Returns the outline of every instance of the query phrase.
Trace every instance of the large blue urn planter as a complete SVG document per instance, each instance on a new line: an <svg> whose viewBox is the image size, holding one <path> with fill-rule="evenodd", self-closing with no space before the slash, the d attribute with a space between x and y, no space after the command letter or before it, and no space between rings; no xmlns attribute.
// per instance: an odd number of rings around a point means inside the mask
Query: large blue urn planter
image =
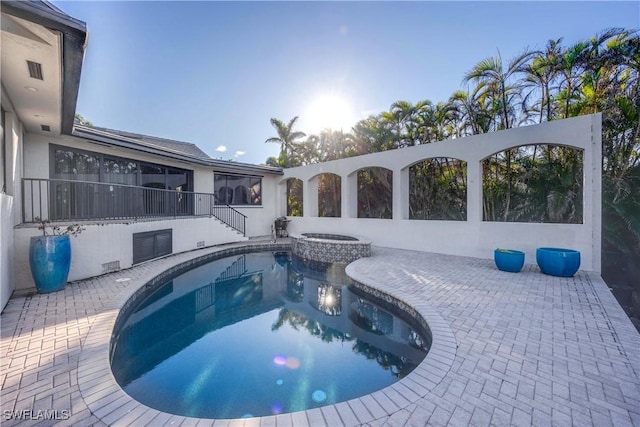
<svg viewBox="0 0 640 427"><path fill-rule="evenodd" d="M537 248L536 255L536 260L538 265L543 273L549 275L561 277L573 277L578 270L580 265L580 252L571 249L546 247Z"/></svg>
<svg viewBox="0 0 640 427"><path fill-rule="evenodd" d="M43 293L55 292L64 288L66 284L70 268L71 256L71 250L70 239L68 235L48 235L32 237L30 241L29 258L32 275L38 292Z"/></svg>
<svg viewBox="0 0 640 427"><path fill-rule="evenodd" d="M508 249L494 249L494 261L498 269L502 271L511 272L520 272L524 264L525 256L524 252L516 250Z"/></svg>

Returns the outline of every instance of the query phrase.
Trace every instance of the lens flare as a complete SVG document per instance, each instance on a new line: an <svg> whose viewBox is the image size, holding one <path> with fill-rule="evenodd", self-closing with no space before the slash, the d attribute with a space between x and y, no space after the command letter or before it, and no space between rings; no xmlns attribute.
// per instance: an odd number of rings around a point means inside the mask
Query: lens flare
<svg viewBox="0 0 640 427"><path fill-rule="evenodd" d="M290 369L295 370L293 369L298 369L300 366L300 360L294 357L288 357L286 361L286 366Z"/></svg>
<svg viewBox="0 0 640 427"><path fill-rule="evenodd" d="M283 366L286 365L287 361L287 357L283 355L277 355L273 358L273 362L277 365Z"/></svg>
<svg viewBox="0 0 640 427"><path fill-rule="evenodd" d="M325 402L327 398L327 394L322 390L315 390L312 394L312 398L314 402L319 403Z"/></svg>

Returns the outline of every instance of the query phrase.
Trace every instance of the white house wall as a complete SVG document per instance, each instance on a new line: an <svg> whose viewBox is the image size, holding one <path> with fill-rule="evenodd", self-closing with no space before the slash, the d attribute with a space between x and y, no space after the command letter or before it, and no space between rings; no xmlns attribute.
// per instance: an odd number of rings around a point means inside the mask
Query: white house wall
<svg viewBox="0 0 640 427"><path fill-rule="evenodd" d="M73 256L69 280L79 280L105 273L103 264L118 262L121 269L132 266L133 254L133 233L173 228L173 254L196 249L200 241L206 246L245 240L243 236L212 218L204 217L192 217L166 220L105 222L84 224L86 230L77 237L71 239ZM196 165L124 149L117 149L90 143L80 138L65 136L45 136L33 134L26 134L24 145L24 178L50 179L50 144L62 146L186 169L194 172L194 192L214 193L214 175L211 167ZM267 175L262 178L262 194L264 206L233 206L246 216L246 236L267 235L276 216L278 205L275 201L278 196L278 177ZM40 234L35 225L22 225L9 233L13 240L14 254L15 288L19 290L34 288L34 284L31 275L28 260L28 250L30 237ZM12 227L20 222L21 207L14 202L13 211L17 217Z"/></svg>
<svg viewBox="0 0 640 427"><path fill-rule="evenodd" d="M514 129L439 142L287 169L280 181L280 214L286 213L286 179L297 178L303 180L303 217L289 217L292 221L288 228L293 232L340 232L359 235L371 240L375 245L485 258L491 258L496 247L506 247L525 251L527 263L535 263L535 248L543 246L566 247L579 250L582 256L582 269L600 272L601 232L601 114L595 114ZM482 220L482 160L508 148L532 144L561 144L584 150L583 193L583 224L557 224L490 222ZM467 161L467 221L408 220L408 168L418 162L433 157L449 157ZM357 218L356 171L370 167L383 167L393 171L393 219L369 219ZM342 215L339 219L318 217L316 178L323 173L334 173L341 177L342 199Z"/></svg>
<svg viewBox="0 0 640 427"><path fill-rule="evenodd" d="M177 253L197 249L199 241L205 247L221 244L246 240L242 235L216 220L208 217L192 217L177 219L97 224L88 224L80 235L71 238L72 261L69 276L70 281L83 279L106 273L104 264L118 262L120 269L131 267L133 260L133 233L172 229L173 253ZM22 226L15 229L14 260L17 290L35 288L29 266L29 245L31 237L40 235L41 231L33 226Z"/></svg>
<svg viewBox="0 0 640 427"><path fill-rule="evenodd" d="M4 129L6 149L6 193L0 193L0 311L5 306L15 288L15 279L13 266L14 256L14 240L13 227L20 222L20 217L16 208L21 203L20 180L22 173L23 126L17 115L12 112L11 102L2 88L2 105L5 110L5 125Z"/></svg>

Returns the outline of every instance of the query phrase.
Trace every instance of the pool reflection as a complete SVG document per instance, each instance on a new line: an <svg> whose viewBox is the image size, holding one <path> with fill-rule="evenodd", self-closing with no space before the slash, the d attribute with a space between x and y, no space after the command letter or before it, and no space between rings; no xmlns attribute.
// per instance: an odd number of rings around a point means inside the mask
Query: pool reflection
<svg viewBox="0 0 640 427"><path fill-rule="evenodd" d="M172 372L172 381L210 376L217 381L216 385L202 385L197 387L225 395L220 382L228 383L235 390L239 381L230 370L221 372L213 370L213 363L223 364L224 353L230 350L242 352L243 368L248 381L260 383L256 376L266 369L258 360L270 350L263 348L250 355L251 347L243 347L254 341L260 341L264 347L271 338L261 330L263 326L288 338L291 344L278 344L282 347L309 349L317 344L302 344L305 335L321 343L339 343L344 350L359 359L373 362L386 372L387 381L379 374L371 375L360 383L378 381L378 388L405 376L422 360L428 351L429 341L422 336L421 329L384 302L351 286L342 266L303 263L283 251L270 255L252 254L223 259L201 266L175 277L148 294L132 309L112 340L112 368L118 383L140 401L152 407L186 415L185 403L172 396L170 391L158 389L158 384L164 384L168 372ZM283 401L283 411L300 410L350 398L362 394L351 382L347 389L338 385L339 377L328 379L322 372L310 371L311 367L348 365L353 375L357 372L356 361L346 361L343 355L336 359L336 351L324 348L315 358L303 352L298 355L275 352L270 357L276 365L300 372L301 378L280 377L273 382L282 393L289 384L328 381L335 390L323 398L301 399L298 391L290 390L289 402ZM188 415L204 417L240 416L244 413L262 414L257 406L240 413L233 412L232 403L212 405L210 396L206 403L190 404ZM174 366L180 353L189 354L194 365L202 364L199 373L191 373L189 363L179 365L184 372L177 373ZM193 351L194 346L206 347L210 353L199 355ZM145 397L137 396L138 390L145 390L147 381L156 393L141 392ZM182 386L199 399L192 383ZM215 335L225 336L228 341L224 344L211 338ZM232 393L228 393L230 401L234 400Z"/></svg>

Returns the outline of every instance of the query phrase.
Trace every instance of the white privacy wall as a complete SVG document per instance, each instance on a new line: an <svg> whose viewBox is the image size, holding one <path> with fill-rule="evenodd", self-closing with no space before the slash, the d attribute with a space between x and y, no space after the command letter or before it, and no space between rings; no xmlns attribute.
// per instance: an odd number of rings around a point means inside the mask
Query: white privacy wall
<svg viewBox="0 0 640 427"><path fill-rule="evenodd" d="M581 251L581 269L600 272L601 266L601 114L594 114L498 132L467 137L287 169L280 181L279 202L279 215L286 214L286 179L297 178L303 180L303 217L290 217L289 230L293 232L340 232L359 235L371 240L374 245L484 258L492 258L494 249L499 247L523 250L526 254L526 262L534 264L536 247L549 246L575 249ZM493 154L512 147L531 144L555 144L584 149L583 224L557 224L498 222L482 221L482 160ZM467 161L467 221L409 220L409 167L418 162L435 157L449 157ZM393 219L369 219L357 218L357 170L371 167L383 167L393 171ZM340 218L317 217L317 177L324 173L334 173L341 177L342 214Z"/></svg>

